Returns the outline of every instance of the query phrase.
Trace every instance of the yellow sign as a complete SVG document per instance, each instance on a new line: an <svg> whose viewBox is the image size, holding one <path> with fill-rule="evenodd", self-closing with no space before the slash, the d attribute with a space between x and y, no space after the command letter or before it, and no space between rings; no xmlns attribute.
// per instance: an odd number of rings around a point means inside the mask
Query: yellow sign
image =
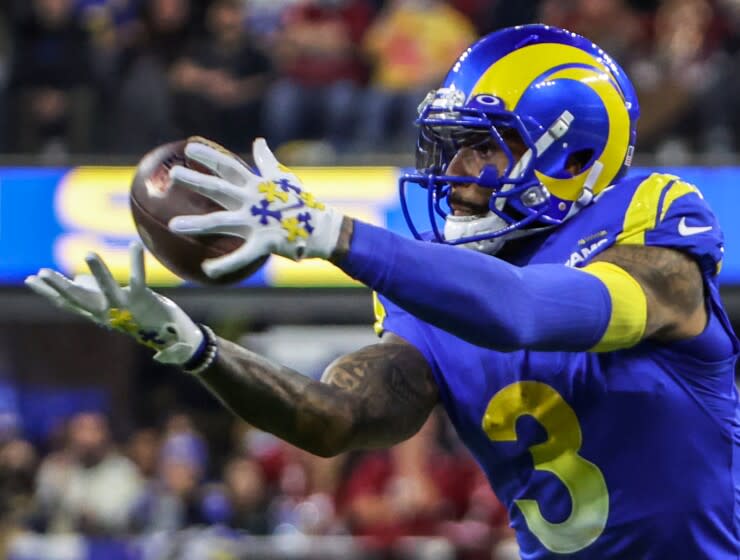
<svg viewBox="0 0 740 560"><path fill-rule="evenodd" d="M71 170L61 181L56 195L55 206L59 221L68 230L57 238L54 249L55 259L71 274L89 273L83 259L89 251L97 252L108 263L115 278L121 282L128 282L129 268L127 246L137 235L129 207L129 187L135 169L127 167L82 167ZM347 167L343 168L297 168L293 171L302 179L305 189L327 204L346 214L376 225L385 226L385 210L396 203L396 184L398 169L389 167ZM352 286L357 284L328 262L320 260L309 260L299 263L280 258L271 258L266 265L265 276L269 286ZM168 286L181 284L182 280L169 271L151 256L147 254L147 279L151 285Z"/></svg>

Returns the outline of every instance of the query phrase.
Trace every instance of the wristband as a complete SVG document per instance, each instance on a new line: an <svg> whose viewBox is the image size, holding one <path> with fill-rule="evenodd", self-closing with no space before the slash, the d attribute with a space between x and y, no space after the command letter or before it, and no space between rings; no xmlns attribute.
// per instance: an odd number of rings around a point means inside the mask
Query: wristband
<svg viewBox="0 0 740 560"><path fill-rule="evenodd" d="M203 340L199 348L189 360L181 367L185 372L196 376L206 370L214 361L218 353L218 345L216 336L208 326L201 324L199 326L203 334Z"/></svg>

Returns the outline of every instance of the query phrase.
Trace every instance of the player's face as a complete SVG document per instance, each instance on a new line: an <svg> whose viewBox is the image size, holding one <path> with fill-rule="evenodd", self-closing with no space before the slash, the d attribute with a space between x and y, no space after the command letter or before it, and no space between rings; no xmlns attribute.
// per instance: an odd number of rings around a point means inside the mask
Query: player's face
<svg viewBox="0 0 740 560"><path fill-rule="evenodd" d="M504 173L509 163L506 155L496 142L486 134L486 138L477 140L473 138L468 144L460 148L451 161L447 168L447 174L457 176L472 176L477 177L486 165L494 165L500 174ZM491 190L475 184L454 185L448 200L454 216L482 215L488 213ZM504 132L503 137L513 156L518 160L526 151L526 146L516 133L508 133Z"/></svg>

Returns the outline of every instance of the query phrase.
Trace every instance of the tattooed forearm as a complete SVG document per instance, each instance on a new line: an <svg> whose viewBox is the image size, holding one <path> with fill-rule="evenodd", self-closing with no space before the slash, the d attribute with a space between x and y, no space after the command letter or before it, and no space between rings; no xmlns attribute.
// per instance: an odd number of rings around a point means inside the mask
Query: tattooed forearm
<svg viewBox="0 0 740 560"><path fill-rule="evenodd" d="M437 392L426 361L415 348L407 344L380 344L368 347L339 359L326 370L325 383L320 383L227 341L219 339L219 353L214 365L200 375L200 379L227 407L244 420L293 444L318 455L329 456L354 448L391 445L410 436L421 426L436 402Z"/></svg>
<svg viewBox="0 0 740 560"><path fill-rule="evenodd" d="M648 322L645 335L666 340L693 336L702 330L706 322L706 311L704 307L704 288L702 276L697 263L687 254L667 248L632 245L618 245L610 248L595 259L614 263L626 270L640 283L646 293L648 304Z"/></svg>
<svg viewBox="0 0 740 560"><path fill-rule="evenodd" d="M214 364L200 375L200 379L236 415L258 428L272 433L297 446L319 455L332 455L342 448L347 425L351 419L351 407L349 402L338 397L339 390L330 388L228 341L219 339L219 353Z"/></svg>

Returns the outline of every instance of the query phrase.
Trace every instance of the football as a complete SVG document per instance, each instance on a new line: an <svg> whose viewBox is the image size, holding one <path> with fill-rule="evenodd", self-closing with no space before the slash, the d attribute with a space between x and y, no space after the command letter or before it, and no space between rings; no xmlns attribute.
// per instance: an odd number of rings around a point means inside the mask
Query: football
<svg viewBox="0 0 740 560"><path fill-rule="evenodd" d="M168 227L169 220L180 215L198 215L224 210L222 206L208 198L183 186L171 183L168 170L177 165L182 165L203 173L210 173L209 170L186 158L184 151L186 140L160 145L145 155L138 164L130 189L130 208L139 235L144 245L163 265L183 279L201 284L220 285L236 283L254 274L266 262L268 254L233 272L216 279L208 277L203 271L201 265L204 260L228 254L242 245L244 240L235 236L215 235L190 236L174 233Z"/></svg>

